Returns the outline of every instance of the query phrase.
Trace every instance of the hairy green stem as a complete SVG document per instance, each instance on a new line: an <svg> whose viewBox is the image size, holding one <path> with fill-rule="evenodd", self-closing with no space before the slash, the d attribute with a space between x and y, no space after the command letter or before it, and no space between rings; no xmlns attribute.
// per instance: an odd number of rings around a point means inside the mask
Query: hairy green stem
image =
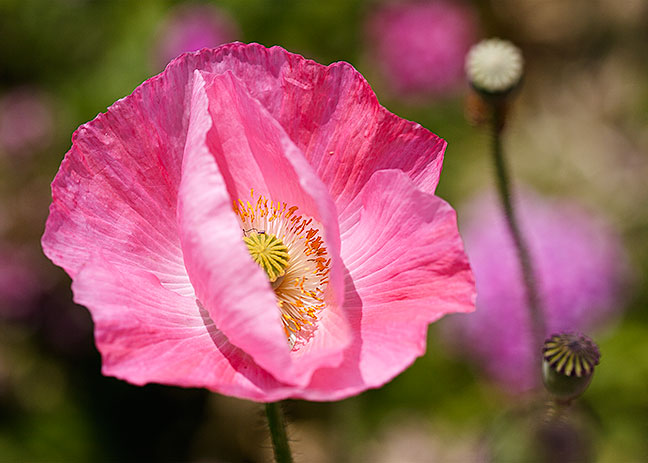
<svg viewBox="0 0 648 463"><path fill-rule="evenodd" d="M280 405L278 402L265 404L266 415L271 436L272 444L276 463L292 463L293 461L288 441L285 423Z"/></svg>
<svg viewBox="0 0 648 463"><path fill-rule="evenodd" d="M523 276L526 292L527 304L531 315L534 350L540 359L541 347L544 341L545 330L544 319L541 307L539 295L534 274L534 267L527 243L521 231L514 203L511 193L511 181L503 151L502 142L502 135L505 119L505 109L500 103L492 103L492 119L493 141L492 150L498 190L508 226L515 245Z"/></svg>

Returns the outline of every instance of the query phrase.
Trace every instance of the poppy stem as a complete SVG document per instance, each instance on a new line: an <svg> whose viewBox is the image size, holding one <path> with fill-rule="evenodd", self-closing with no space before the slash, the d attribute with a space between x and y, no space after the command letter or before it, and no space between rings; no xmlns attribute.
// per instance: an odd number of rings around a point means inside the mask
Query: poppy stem
<svg viewBox="0 0 648 463"><path fill-rule="evenodd" d="M491 101L493 140L492 151L496 174L496 181L498 190L508 227L516 249L525 285L527 303L530 313L532 324L533 348L540 358L541 349L544 342L545 326L536 281L534 277L534 268L528 245L520 228L515 206L511 192L511 181L502 146L502 133L504 128L506 115L506 105L499 101Z"/></svg>
<svg viewBox="0 0 648 463"><path fill-rule="evenodd" d="M265 407L272 443L276 463L292 463L293 459L288 442L286 428L282 411L279 402L274 402L272 403L266 403Z"/></svg>

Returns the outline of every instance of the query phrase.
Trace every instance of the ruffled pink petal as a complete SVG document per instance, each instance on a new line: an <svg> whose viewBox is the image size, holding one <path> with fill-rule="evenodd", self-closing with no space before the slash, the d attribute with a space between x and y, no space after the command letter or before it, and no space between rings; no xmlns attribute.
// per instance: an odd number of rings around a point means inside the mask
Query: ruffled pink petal
<svg viewBox="0 0 648 463"><path fill-rule="evenodd" d="M420 125L396 116L380 105L372 89L363 77L349 63L335 63L325 68L309 61L299 60L291 55L292 60L289 74L284 77L286 92L277 117L288 133L305 155L334 198L339 214L345 216L347 206L366 184L376 171L395 168L405 173L421 191L432 194L438 185L446 142ZM320 66L321 76L313 86L313 66Z"/></svg>
<svg viewBox="0 0 648 463"><path fill-rule="evenodd" d="M176 202L186 127L183 105L184 91L182 79L178 82L173 73L162 78L157 77L140 86L132 95L117 102L104 114L100 114L92 121L80 127L74 134L71 149L67 154L52 185L53 200L42 243L45 254L56 264L64 268L72 278L94 253L101 251L110 261L153 272L166 286L184 294L193 292L184 268L176 222Z"/></svg>
<svg viewBox="0 0 648 463"><path fill-rule="evenodd" d="M213 128L208 132L207 143L211 152L215 158L232 200L242 199L246 201L252 189L268 198L281 201L299 207L299 213L313 218L324 226L324 238L331 261L330 284L337 304L341 306L343 294L343 277L339 256L340 242L336 208L325 186L312 170L300 151L277 122L258 101L252 98L241 81L229 71L219 75L203 73Z"/></svg>
<svg viewBox="0 0 648 463"><path fill-rule="evenodd" d="M251 189L296 205L326 225L326 238L333 236L333 243L339 240L333 205L325 190L281 128L267 113L260 104L251 98L231 74L213 75L196 73L179 200L180 232L186 266L198 297L216 324L232 343L248 353L258 364L283 382L306 385L315 369L323 365L337 365L342 359L342 351L350 340L345 321L334 303L331 315L321 331L319 341L299 355L292 355L280 322L280 312L265 273L252 261L242 240L242 232L232 209L232 202L239 198L247 200Z"/></svg>
<svg viewBox="0 0 648 463"><path fill-rule="evenodd" d="M279 400L290 394L291 388L280 383L256 364L249 355L231 344L215 326L205 311L201 309L194 298L183 296L164 288L156 277L144 271L130 269L126 272L103 261L95 259L77 273L73 285L75 301L89 308L95 324L95 338L97 346L102 355L103 373L139 385L152 382L189 387L204 387L220 393L261 401Z"/></svg>
<svg viewBox="0 0 648 463"><path fill-rule="evenodd" d="M346 281L345 309L356 336L352 345L345 353L345 360L339 368L318 370L302 397L313 400L331 400L346 397L368 388L381 386L403 370L425 351L427 325L448 313L474 311L475 284L458 232L454 210L442 200L419 190L403 172L390 170L375 173L349 208L357 211L358 222L354 227L342 230L342 259L349 272Z"/></svg>
<svg viewBox="0 0 648 463"><path fill-rule="evenodd" d="M332 196L340 213L376 171L386 169L397 169L405 172L418 188L427 193L433 193L438 183L446 142L416 123L399 118L380 105L374 93L362 75L347 63L341 62L325 66L286 51L279 47L266 48L257 44L245 45L236 43L194 54L183 55L179 60L189 62L197 69L217 74L230 71L244 83L249 94L261 103L282 126L290 138L302 152Z"/></svg>

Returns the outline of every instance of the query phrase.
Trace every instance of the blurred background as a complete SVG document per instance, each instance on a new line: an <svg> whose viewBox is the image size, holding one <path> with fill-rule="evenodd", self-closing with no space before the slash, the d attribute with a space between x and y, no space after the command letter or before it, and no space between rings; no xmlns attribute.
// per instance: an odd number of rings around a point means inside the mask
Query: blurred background
<svg viewBox="0 0 648 463"><path fill-rule="evenodd" d="M349 61L367 78L384 106L402 117L416 121L449 141L438 194L455 206L478 285L478 313L447 318L431 326L427 354L386 386L337 403L285 402L297 462L542 461L544 448L558 446L576 461L648 461L648 153L648 3L643 0L527 0L383 2L372 0L230 0L186 3L168 0L108 1L74 0L0 0L0 461L147 461L258 462L272 459L261 405L197 390L155 385L137 387L101 375L89 312L73 303L68 276L43 256L39 244L51 199L49 186L70 143L71 132L158 72L179 53L235 40L280 46L320 62ZM544 399L532 375L533 358L524 335L529 328L516 263L493 193L488 130L470 124L476 117L463 72L464 55L472 44L491 35L510 39L523 50L527 71L508 123L506 145L525 228L534 255L549 329L584 330L598 342L603 356L590 388L571 410L567 427L555 435L540 430Z"/></svg>

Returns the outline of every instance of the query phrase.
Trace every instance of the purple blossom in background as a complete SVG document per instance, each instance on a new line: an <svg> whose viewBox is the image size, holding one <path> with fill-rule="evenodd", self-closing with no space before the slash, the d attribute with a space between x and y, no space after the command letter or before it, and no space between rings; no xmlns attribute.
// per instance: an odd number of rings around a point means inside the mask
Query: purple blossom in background
<svg viewBox="0 0 648 463"><path fill-rule="evenodd" d="M628 278L628 265L619 237L601 221L577 206L564 201L549 201L525 193L517 203L523 231L527 239L534 262L547 327L545 335L558 331L578 331L589 332L612 318L623 309L621 293ZM477 310L469 317L453 317L445 326L453 343L475 359L493 379L512 392L521 392L534 388L539 357L532 354L529 313L526 307L524 286L515 250L502 214L492 195L482 195L465 210L462 230L468 254L477 282Z"/></svg>
<svg viewBox="0 0 648 463"><path fill-rule="evenodd" d="M369 43L373 44L375 57L386 80L395 92L407 95L418 94L440 94L464 85L464 73L463 68L466 53L477 37L477 24L475 12L465 4L455 1L436 1L428 3L410 3L390 5L379 10L369 18L368 27Z"/></svg>
<svg viewBox="0 0 648 463"><path fill-rule="evenodd" d="M156 63L158 67L164 67L174 58L183 53L194 51L207 47L214 47L235 40L239 38L238 26L230 16L222 10L212 5L204 4L191 4L178 7L172 11L169 17L160 30L156 53Z"/></svg>
<svg viewBox="0 0 648 463"><path fill-rule="evenodd" d="M39 90L25 87L15 89L5 94L0 97L0 152L12 155L27 155L46 147L51 140L53 134L54 118L52 105L48 98Z"/></svg>

